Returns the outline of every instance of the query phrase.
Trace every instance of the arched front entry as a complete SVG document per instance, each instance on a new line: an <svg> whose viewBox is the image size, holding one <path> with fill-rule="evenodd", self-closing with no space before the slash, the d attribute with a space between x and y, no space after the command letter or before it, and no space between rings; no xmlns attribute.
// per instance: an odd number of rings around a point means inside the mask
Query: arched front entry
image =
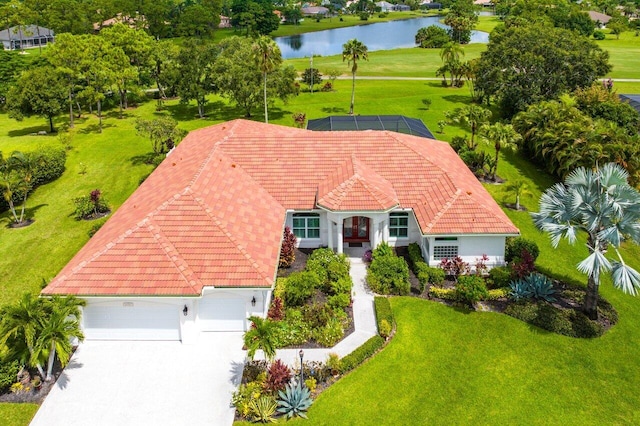
<svg viewBox="0 0 640 426"><path fill-rule="evenodd" d="M370 218L363 216L354 216L343 219L343 241L346 243L361 243L370 241Z"/></svg>

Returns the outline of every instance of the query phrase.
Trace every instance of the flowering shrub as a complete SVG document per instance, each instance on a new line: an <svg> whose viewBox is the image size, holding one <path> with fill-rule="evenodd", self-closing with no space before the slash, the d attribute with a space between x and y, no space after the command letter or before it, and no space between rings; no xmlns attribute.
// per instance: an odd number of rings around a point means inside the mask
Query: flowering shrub
<svg viewBox="0 0 640 426"><path fill-rule="evenodd" d="M468 263L463 261L460 256L455 256L457 257L451 259L447 258L441 260L439 267L445 271L446 275L454 277L457 280L458 275L464 275L469 273L470 267Z"/></svg>

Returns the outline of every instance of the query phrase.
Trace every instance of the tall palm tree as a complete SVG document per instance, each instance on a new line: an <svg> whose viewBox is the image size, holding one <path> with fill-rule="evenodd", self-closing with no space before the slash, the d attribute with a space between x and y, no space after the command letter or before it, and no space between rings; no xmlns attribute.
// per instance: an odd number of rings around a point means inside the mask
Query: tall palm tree
<svg viewBox="0 0 640 426"><path fill-rule="evenodd" d="M577 269L588 276L587 289L583 310L590 319L597 319L598 292L601 273L610 272L614 286L626 293L635 295L640 287L640 274L624 262L619 249L625 239L640 243L640 193L628 184L628 174L621 166L614 163L608 163L600 168L593 170L580 167L568 175L563 184L559 183L546 190L540 199L539 212L532 214L536 227L550 235L553 246L557 247L561 239L566 238L572 245L577 239L577 232L582 231L587 233L588 257L577 265ZM613 248L619 260L613 262L604 256L608 247Z"/></svg>
<svg viewBox="0 0 640 426"><path fill-rule="evenodd" d="M352 39L343 45L343 50L342 54L343 62L346 60L351 67L352 77L352 93L349 114L353 115L354 111L355 89L355 80L359 59L368 60L368 47L356 39Z"/></svg>
<svg viewBox="0 0 640 426"><path fill-rule="evenodd" d="M254 43L252 47L253 54L259 69L263 75L264 108L265 118L265 123L268 123L267 90L267 74L277 69L282 62L281 51L275 42L267 36L260 36Z"/></svg>
<svg viewBox="0 0 640 426"><path fill-rule="evenodd" d="M72 339L76 338L82 341L84 338L80 325L80 307L85 305L84 301L73 296L65 297L54 296L52 299L46 301L45 304L47 315L43 322L43 326L35 344L32 356L34 360L48 356L47 371L44 380L50 381L56 354L63 368L67 364L70 358L72 350Z"/></svg>
<svg viewBox="0 0 640 426"><path fill-rule="evenodd" d="M35 297L30 293L25 293L21 299L15 304L4 306L0 311L0 345L6 344L13 350L18 352L17 355L22 362L36 367L42 378L45 376L40 363L40 359L35 355L36 349L36 342L40 334L46 313L42 299Z"/></svg>
<svg viewBox="0 0 640 426"><path fill-rule="evenodd" d="M248 349L248 356L253 359L257 350L259 349L263 350L266 359L271 360L275 357L276 351L275 332L278 325L274 322L268 319L264 319L256 316L253 316L248 318L252 323L251 329L246 332L244 336L244 341L245 345Z"/></svg>
<svg viewBox="0 0 640 426"><path fill-rule="evenodd" d="M482 133L484 133L488 143L493 143L495 150L495 161L492 170L492 178L495 182L499 157L499 153L502 148L506 148L511 149L516 147L517 142L522 139L519 133L515 131L515 130L511 124L504 124L499 122L492 125L486 125L481 128Z"/></svg>

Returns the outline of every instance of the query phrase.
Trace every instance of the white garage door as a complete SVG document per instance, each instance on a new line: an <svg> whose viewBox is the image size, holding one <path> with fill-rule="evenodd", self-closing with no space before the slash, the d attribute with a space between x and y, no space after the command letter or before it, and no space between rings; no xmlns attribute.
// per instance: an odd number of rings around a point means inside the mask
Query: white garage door
<svg viewBox="0 0 640 426"><path fill-rule="evenodd" d="M199 301L198 314L198 322L201 331L245 331L246 308L244 300L240 299L210 298L204 298Z"/></svg>
<svg viewBox="0 0 640 426"><path fill-rule="evenodd" d="M84 309L83 318L85 338L91 340L180 340L179 322L180 306L134 302L120 302L111 304L89 304Z"/></svg>

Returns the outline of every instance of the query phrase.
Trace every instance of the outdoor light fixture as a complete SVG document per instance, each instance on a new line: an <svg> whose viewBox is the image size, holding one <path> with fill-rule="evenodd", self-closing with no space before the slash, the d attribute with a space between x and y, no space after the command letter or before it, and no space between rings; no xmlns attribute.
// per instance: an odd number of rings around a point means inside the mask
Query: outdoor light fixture
<svg viewBox="0 0 640 426"><path fill-rule="evenodd" d="M255 307L256 303L256 299L255 296L254 296L251 301L252 306Z"/></svg>
<svg viewBox="0 0 640 426"><path fill-rule="evenodd" d="M188 315L188 309L187 305L185 305L182 312L183 312L183 315L186 316Z"/></svg>
<svg viewBox="0 0 640 426"><path fill-rule="evenodd" d="M300 383L301 389L304 385L304 371L303 360L304 352L302 349L299 351L300 363Z"/></svg>

